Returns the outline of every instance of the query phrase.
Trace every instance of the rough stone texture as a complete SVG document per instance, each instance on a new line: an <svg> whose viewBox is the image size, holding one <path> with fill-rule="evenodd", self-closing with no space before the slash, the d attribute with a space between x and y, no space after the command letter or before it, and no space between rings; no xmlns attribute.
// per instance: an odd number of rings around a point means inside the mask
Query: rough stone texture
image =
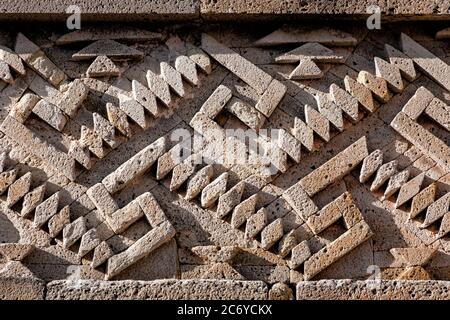
<svg viewBox="0 0 450 320"><path fill-rule="evenodd" d="M50 300L60 300L64 299L79 300L91 300L95 299L106 300L114 299L121 300L135 299L137 297L144 300L149 300L160 299L167 300L188 299L199 300L212 299L231 300L235 299L252 300L262 300L267 299L268 289L266 284L261 281L240 281L218 280L159 280L151 282L123 281L101 282L103 281L81 281L81 287L77 288L64 281L56 281L49 284L46 298Z"/></svg>
<svg viewBox="0 0 450 320"><path fill-rule="evenodd" d="M446 281L390 281L382 280L378 283L365 281L339 280L323 280L316 282L302 282L297 285L297 299L302 300L333 300L345 297L351 300L444 300L449 300L449 283Z"/></svg>
<svg viewBox="0 0 450 320"><path fill-rule="evenodd" d="M0 82L0 243L0 286L8 288L17 284L10 297L49 298L184 298L291 299L317 284L332 283L321 293L342 299L352 298L363 292L374 299L386 296L413 298L415 290L449 285L441 281L450 281L450 189L448 108L450 99L442 72L449 64L447 39L434 40L436 33L448 26L440 23L382 23L382 30L368 31L364 22L329 23L322 18L307 25L287 19L281 23L266 22L253 29L250 24L169 23L112 25L113 17L105 24L91 25L83 19L81 31L65 31L65 25L12 24L0 32L0 61L10 74ZM298 80L290 75L307 58L320 69L321 79ZM382 289L374 291L356 281L372 278L377 266L381 269ZM98 54L105 65L93 73L92 63ZM89 60L77 60L84 48L89 48ZM416 280L426 280L418 288ZM200 18L198 2L195 17Z"/></svg>

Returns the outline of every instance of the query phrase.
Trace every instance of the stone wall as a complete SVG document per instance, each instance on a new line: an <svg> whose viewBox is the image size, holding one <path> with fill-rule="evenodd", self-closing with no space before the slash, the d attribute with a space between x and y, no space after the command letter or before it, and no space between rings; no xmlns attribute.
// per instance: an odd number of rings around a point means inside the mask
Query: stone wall
<svg viewBox="0 0 450 320"><path fill-rule="evenodd" d="M134 6L112 8L91 2L83 10L97 23L82 20L82 30L68 31L64 21L8 24L0 33L0 299L443 299L449 299L450 265L450 31L448 22L382 22L381 29L368 30L365 21L291 21L298 11L340 16L341 7L320 6L321 2L300 2L285 13L275 1L248 8L241 1L230 14L226 2L173 2L174 6L135 1ZM68 2L52 2L50 7L17 6L8 18L35 19L63 18L62 9ZM426 2L417 2L414 17L438 17L445 5L428 7ZM192 19L184 22L156 23L111 22L131 18ZM229 23L203 19L255 18L253 14L278 21ZM412 13L401 9L405 1L386 11L399 16ZM359 18L357 5L349 4L350 16Z"/></svg>
<svg viewBox="0 0 450 320"><path fill-rule="evenodd" d="M332 19L340 18L349 19L362 18L367 16L367 7L371 5L378 5L385 19L412 19L416 20L425 19L449 19L450 13L450 0L367 0L359 1L355 0L341 1L308 0L302 1L267 0L243 1L217 0L133 0L125 2L102 0L50 0L22 1L5 0L0 3L0 19L27 20L46 20L63 19L67 7L71 5L77 5L81 8L84 18L88 20L182 20L226 20L277 19L287 19L325 17Z"/></svg>

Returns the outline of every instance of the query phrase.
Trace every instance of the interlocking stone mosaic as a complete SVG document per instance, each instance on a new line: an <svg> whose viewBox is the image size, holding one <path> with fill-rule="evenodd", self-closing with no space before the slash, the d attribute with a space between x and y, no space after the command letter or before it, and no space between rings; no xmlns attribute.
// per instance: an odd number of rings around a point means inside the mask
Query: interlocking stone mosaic
<svg viewBox="0 0 450 320"><path fill-rule="evenodd" d="M450 30L435 24L385 24L381 30L368 30L364 24L254 24L247 27L226 25L148 27L95 24L76 31L47 27L38 28L16 25L0 32L0 298L53 299L135 298L162 299L221 299L414 298L449 299L450 271Z"/></svg>

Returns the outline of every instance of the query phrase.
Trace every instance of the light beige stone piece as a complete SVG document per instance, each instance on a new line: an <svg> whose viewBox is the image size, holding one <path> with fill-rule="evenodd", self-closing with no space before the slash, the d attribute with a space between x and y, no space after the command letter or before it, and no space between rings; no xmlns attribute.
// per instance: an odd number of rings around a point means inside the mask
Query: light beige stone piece
<svg viewBox="0 0 450 320"><path fill-rule="evenodd" d="M225 134L223 129L214 121L209 118L209 117L202 113L198 112L194 116L188 124L197 132L207 139L209 139L212 141L217 141L220 139L225 139Z"/></svg>
<svg viewBox="0 0 450 320"><path fill-rule="evenodd" d="M252 216L255 212L255 210L258 198L258 194L255 194L243 201L234 208L231 219L231 224L234 228L238 228L246 222L248 218Z"/></svg>
<svg viewBox="0 0 450 320"><path fill-rule="evenodd" d="M0 80L2 80L7 83L12 84L14 81L13 77L10 71L8 64L1 60L0 61Z"/></svg>
<svg viewBox="0 0 450 320"><path fill-rule="evenodd" d="M199 111L199 112L204 114L210 118L210 119L214 119L230 100L232 97L232 91L227 87L223 85L219 85L203 104Z"/></svg>
<svg viewBox="0 0 450 320"><path fill-rule="evenodd" d="M22 97L12 108L10 112L10 116L14 117L15 119L21 123L24 123L31 113L36 104L41 100L37 95L31 93L27 93L22 96Z"/></svg>
<svg viewBox="0 0 450 320"><path fill-rule="evenodd" d="M394 92L399 93L404 90L404 86L400 71L400 69L395 65L387 62L379 57L375 57L374 60L375 64L376 76L385 79L390 89Z"/></svg>
<svg viewBox="0 0 450 320"><path fill-rule="evenodd" d="M32 112L58 131L62 131L65 126L67 122L67 118L60 109L56 106L42 99L33 108Z"/></svg>
<svg viewBox="0 0 450 320"><path fill-rule="evenodd" d="M23 217L27 217L43 200L46 189L46 185L45 184L35 188L35 189L25 195L23 202L21 211L20 215Z"/></svg>
<svg viewBox="0 0 450 320"><path fill-rule="evenodd" d="M339 208L334 201L327 205L315 214L310 216L306 221L308 226L316 235L320 233L333 224L340 218L342 217L342 213Z"/></svg>
<svg viewBox="0 0 450 320"><path fill-rule="evenodd" d="M297 235L297 231L294 229L285 234L279 242L278 249L278 255L284 259L298 243L299 240Z"/></svg>
<svg viewBox="0 0 450 320"><path fill-rule="evenodd" d="M229 173L225 172L218 177L213 181L206 186L202 191L201 196L201 204L203 208L211 207L219 198L222 195L226 192Z"/></svg>
<svg viewBox="0 0 450 320"><path fill-rule="evenodd" d="M429 90L424 87L420 87L416 92L412 98L403 106L402 112L409 116L411 119L416 120L424 112L427 107L433 100L434 96Z"/></svg>
<svg viewBox="0 0 450 320"><path fill-rule="evenodd" d="M135 100L124 95L119 95L120 105L120 109L130 118L143 129L147 129L149 125L147 120L143 106Z"/></svg>
<svg viewBox="0 0 450 320"><path fill-rule="evenodd" d="M115 130L112 124L107 120L97 113L93 113L94 131L112 148L116 148L118 144L118 142L115 135Z"/></svg>
<svg viewBox="0 0 450 320"><path fill-rule="evenodd" d="M107 217L107 222L108 224L114 232L114 233L119 234L123 232L134 223L141 218L144 214L140 206L138 201L134 200L124 207L118 210L111 215L111 217Z"/></svg>
<svg viewBox="0 0 450 320"><path fill-rule="evenodd" d="M402 49L404 53L408 56L419 66L421 70L432 78L448 91L450 91L450 79L448 76L450 73L450 66L443 61L404 33L401 33L401 39Z"/></svg>
<svg viewBox="0 0 450 320"><path fill-rule="evenodd" d="M383 163L383 153L378 149L374 151L370 154L370 155L363 160L362 166L359 179L361 183L365 183L379 168Z"/></svg>
<svg viewBox="0 0 450 320"><path fill-rule="evenodd" d="M242 195L244 191L245 185L244 181L240 181L239 183L232 187L232 188L222 195L219 198L217 209L217 214L219 218L223 218L237 206L241 201Z"/></svg>
<svg viewBox="0 0 450 320"><path fill-rule="evenodd" d="M63 244L64 248L68 248L72 246L76 242L86 233L86 224L85 217L80 217L70 224L65 226L63 230Z"/></svg>
<svg viewBox="0 0 450 320"><path fill-rule="evenodd" d="M79 141L75 140L76 141L71 141L69 148L68 155L72 157L79 163L84 167L89 170L92 166L92 162L90 154L89 149L81 147Z"/></svg>
<svg viewBox="0 0 450 320"><path fill-rule="evenodd" d="M33 225L35 228L39 228L43 226L47 221L57 213L60 196L60 192L57 192L36 207Z"/></svg>
<svg viewBox="0 0 450 320"><path fill-rule="evenodd" d="M425 219L422 225L423 228L427 227L442 217L449 211L450 211L450 192L448 192L433 203L428 207Z"/></svg>
<svg viewBox="0 0 450 320"><path fill-rule="evenodd" d="M255 45L260 46L273 46L285 44L303 43L314 42L321 43L325 45L338 46L355 46L358 42L356 38L349 34L336 29L326 27L322 28L307 30L303 30L295 28L283 27L262 38L255 42Z"/></svg>
<svg viewBox="0 0 450 320"><path fill-rule="evenodd" d="M414 65L413 60L403 53L395 48L388 44L385 44L385 48L387 55L389 58L390 63L396 66L400 69L402 75L407 80L411 82L415 80L418 76L415 69Z"/></svg>
<svg viewBox="0 0 450 320"><path fill-rule="evenodd" d="M407 267L421 266L425 266L435 255L437 251L435 248L423 246L422 247L410 248L394 248L389 251L393 256Z"/></svg>
<svg viewBox="0 0 450 320"><path fill-rule="evenodd" d="M375 111L375 105L373 99L372 93L369 88L356 81L348 76L347 75L344 79L345 88L347 92L351 94L355 98L356 98L361 105L368 111L371 112Z"/></svg>
<svg viewBox="0 0 450 320"><path fill-rule="evenodd" d="M104 241L103 241L95 248L93 258L91 264L92 268L96 268L105 262L111 257L115 254L108 244Z"/></svg>
<svg viewBox="0 0 450 320"><path fill-rule="evenodd" d="M166 150L167 140L166 142L166 137L161 137L128 160L113 172L101 181L110 194L113 194L129 185L134 179L140 176L148 170Z"/></svg>
<svg viewBox="0 0 450 320"><path fill-rule="evenodd" d="M319 210L319 209L314 203L308 195L303 189L299 183L297 183L291 187L284 192L282 196L289 204L300 217L305 221L311 216Z"/></svg>
<svg viewBox="0 0 450 320"><path fill-rule="evenodd" d="M335 200L335 203L339 209L342 214L344 224L347 229L350 229L357 224L363 220L363 216L362 216L361 212L356 205L352 197L351 193L347 191L340 196Z"/></svg>
<svg viewBox="0 0 450 320"><path fill-rule="evenodd" d="M263 229L261 233L261 247L266 250L270 248L279 240L280 240L283 235L283 226L282 219L278 218Z"/></svg>
<svg viewBox="0 0 450 320"><path fill-rule="evenodd" d="M27 194L30 189L32 176L31 172L28 172L18 179L12 184L9 186L6 202L7 207L10 208L14 205L23 197Z"/></svg>
<svg viewBox="0 0 450 320"><path fill-rule="evenodd" d="M78 251L78 255L79 257L83 257L88 253L97 247L101 242L100 238L98 236L97 231L94 227L94 229L91 229L84 234L81 239L80 247Z"/></svg>
<svg viewBox="0 0 450 320"><path fill-rule="evenodd" d="M221 247L213 245L209 245L205 246L201 246L191 247L191 251L202 259L203 261L211 263L230 263L241 250L239 247L233 246L225 246Z"/></svg>
<svg viewBox="0 0 450 320"><path fill-rule="evenodd" d="M303 241L297 245L292 249L291 258L288 263L290 268L292 269L296 269L297 268L302 264L310 257L311 257L311 252L307 241Z"/></svg>
<svg viewBox="0 0 450 320"><path fill-rule="evenodd" d="M207 74L211 74L212 70L211 62L209 57L204 51L197 47L189 43L187 45L187 50L189 58L196 63L197 66Z"/></svg>
<svg viewBox="0 0 450 320"><path fill-rule="evenodd" d="M87 190L87 194L90 199L94 204L97 209L102 213L104 217L113 215L112 214L116 211L120 209L108 191L102 183L98 183Z"/></svg>
<svg viewBox="0 0 450 320"><path fill-rule="evenodd" d="M279 147L289 155L295 162L299 163L301 158L301 142L294 138L293 136L283 129L280 129L278 132L279 134L277 142Z"/></svg>
<svg viewBox="0 0 450 320"><path fill-rule="evenodd" d="M48 227L50 236L54 238L55 237L64 229L64 227L70 223L70 208L71 207L67 206L62 209L61 209L59 213L50 218L48 222Z"/></svg>
<svg viewBox="0 0 450 320"><path fill-rule="evenodd" d="M18 171L17 169L11 169L11 170L4 172L0 173L0 195L4 193L11 184L15 181Z"/></svg>
<svg viewBox="0 0 450 320"><path fill-rule="evenodd" d="M167 220L166 216L164 212L153 195L149 191L140 196L136 199L146 218L153 229L158 226Z"/></svg>
<svg viewBox="0 0 450 320"><path fill-rule="evenodd" d="M274 59L278 63L293 63L298 62L305 59L308 59L325 63L343 63L345 60L343 56L335 53L334 51L318 43L313 42L309 42L304 44L299 47L277 57Z"/></svg>
<svg viewBox="0 0 450 320"><path fill-rule="evenodd" d="M84 27L81 29L70 32L60 37L56 40L56 45L65 45L83 42L88 42L100 40L120 40L130 42L142 42L154 40L158 40L162 38L162 34L132 27L123 26L117 27L107 26L109 27L101 27L98 26L94 27Z"/></svg>
<svg viewBox="0 0 450 320"><path fill-rule="evenodd" d="M63 174L72 181L75 179L75 160L46 142L37 136L30 130L22 124L11 117L7 115L0 128L4 133L16 141L20 141L20 144L28 149L36 156L41 159L47 164Z"/></svg>
<svg viewBox="0 0 450 320"><path fill-rule="evenodd" d="M408 116L401 112L391 121L391 126L406 139L417 147L422 152L427 155L444 168L450 171L450 147L444 142L438 138L429 131L409 118Z"/></svg>
<svg viewBox="0 0 450 320"><path fill-rule="evenodd" d="M247 220L245 231L245 238L248 239L252 239L256 237L263 229L267 224L268 220L268 214L266 208L262 208L259 210L254 214L250 216Z"/></svg>
<svg viewBox="0 0 450 320"><path fill-rule="evenodd" d="M183 150L183 146L181 144L177 144L170 150L158 158L157 168L156 175L157 180L161 180L179 164L183 161L183 155L182 153L187 150Z"/></svg>
<svg viewBox="0 0 450 320"><path fill-rule="evenodd" d="M143 85L138 81L132 79L133 98L147 110L152 114L155 118L160 116L162 111L158 105L156 100L156 96L148 88Z"/></svg>
<svg viewBox="0 0 450 320"><path fill-rule="evenodd" d="M29 60L33 55L39 51L40 51L40 48L21 33L20 32L17 34L16 41L14 51L25 61Z"/></svg>
<svg viewBox="0 0 450 320"><path fill-rule="evenodd" d="M71 118L75 117L79 109L87 97L89 92L89 88L85 85L81 79L75 79L70 85L68 89L65 93L61 101L58 105L62 111L66 114Z"/></svg>
<svg viewBox="0 0 450 320"><path fill-rule="evenodd" d="M115 60L132 59L138 59L144 57L144 53L140 51L129 46L124 45L113 40L106 39L108 40L99 40L89 45L78 52L72 55L72 59L76 61L87 60L93 59L99 56L106 56L110 58Z"/></svg>
<svg viewBox="0 0 450 320"><path fill-rule="evenodd" d="M243 101L237 98L233 97L227 106L227 110L233 114L240 120L249 127L257 132L261 128L264 123L266 119L263 114L262 114L257 110Z"/></svg>
<svg viewBox="0 0 450 320"><path fill-rule="evenodd" d="M330 138L330 124L326 117L308 105L305 105L305 117L307 125L315 131L324 141L328 142Z"/></svg>
<svg viewBox="0 0 450 320"><path fill-rule="evenodd" d="M295 117L294 123L294 127L292 131L293 136L301 142L303 146L305 146L308 151L312 151L314 146L314 133L313 129L306 125L302 120L297 117Z"/></svg>
<svg viewBox="0 0 450 320"><path fill-rule="evenodd" d="M450 28L445 28L445 29L438 31L435 36L436 40L450 39Z"/></svg>
<svg viewBox="0 0 450 320"><path fill-rule="evenodd" d="M375 178L371 185L370 190L373 192L377 190L395 174L398 172L397 167L398 165L397 160L394 160L382 165L378 170Z"/></svg>
<svg viewBox="0 0 450 320"><path fill-rule="evenodd" d="M79 143L82 148L88 148L94 155L100 159L104 158L106 155L106 151L104 147L103 149L103 141L100 135L96 132L87 127L83 125L81 128L81 133Z"/></svg>
<svg viewBox="0 0 450 320"><path fill-rule="evenodd" d="M333 83L330 86L330 93L332 101L345 112L353 122L357 122L359 120L358 109L358 100L340 87Z"/></svg>
<svg viewBox="0 0 450 320"><path fill-rule="evenodd" d="M435 97L425 110L425 114L426 114L437 122L443 127L449 131L450 131L450 106L445 103L441 100Z"/></svg>
<svg viewBox="0 0 450 320"><path fill-rule="evenodd" d="M368 156L367 142L365 137L363 137L341 152L324 164L300 180L299 184L306 192L310 196L312 196L323 189L330 184L342 178L357 166L364 158Z"/></svg>
<svg viewBox="0 0 450 320"><path fill-rule="evenodd" d="M410 176L410 173L408 169L406 169L401 172L396 174L390 178L386 189L384 193L383 200L387 199L399 190L408 180Z"/></svg>
<svg viewBox="0 0 450 320"><path fill-rule="evenodd" d="M119 108L114 105L108 102L106 106L107 110L108 119L115 128L124 135L128 137L132 136L131 135L131 131L129 123L127 119L127 115Z"/></svg>
<svg viewBox="0 0 450 320"><path fill-rule="evenodd" d="M430 205L435 201L436 191L436 184L434 183L429 186L416 195L412 200L411 208L410 213L410 219L414 218Z"/></svg>
<svg viewBox="0 0 450 320"><path fill-rule="evenodd" d="M191 84L196 86L199 85L199 80L196 68L196 66L195 62L190 59L189 57L182 55L181 55L176 58L175 63L175 68L183 77L183 78Z"/></svg>
<svg viewBox="0 0 450 320"><path fill-rule="evenodd" d="M176 232L170 222L166 221L157 227L149 231L148 233L138 240L125 251L110 258L109 257L106 278L110 279L138 261L143 258L166 242L173 238Z"/></svg>
<svg viewBox="0 0 450 320"><path fill-rule="evenodd" d="M170 184L170 190L172 191L176 190L181 187L181 185L187 181L189 177L193 175L199 162L199 154L193 154L186 159L181 163L176 166L173 170L172 177Z"/></svg>
<svg viewBox="0 0 450 320"><path fill-rule="evenodd" d="M20 57L10 49L6 47L2 46L0 46L0 60L4 62L17 72L22 75L25 75L26 71L22 61Z"/></svg>
<svg viewBox="0 0 450 320"><path fill-rule="evenodd" d="M171 106L172 100L170 92L169 85L162 77L156 74L152 71L148 69L146 76L148 86L150 90L151 91L159 98L162 103L169 107Z"/></svg>
<svg viewBox="0 0 450 320"><path fill-rule="evenodd" d="M210 56L236 75L254 89L255 89L258 94L262 95L269 86L272 80L271 76L234 51L218 42L217 40L203 32L202 37L202 49L206 51Z"/></svg>
<svg viewBox="0 0 450 320"><path fill-rule="evenodd" d="M387 103L392 96L389 91L387 85L387 81L382 78L373 75L366 71L361 71L358 75L357 81L365 86L370 89L376 98L382 103Z"/></svg>
<svg viewBox="0 0 450 320"><path fill-rule="evenodd" d="M441 238L447 235L450 231L450 211L443 216L439 230L438 234L438 238Z"/></svg>
<svg viewBox="0 0 450 320"><path fill-rule="evenodd" d="M6 152L1 152L0 155L0 174L3 173L6 167L6 166L8 159L8 153Z"/></svg>
<svg viewBox="0 0 450 320"><path fill-rule="evenodd" d="M287 89L285 85L276 79L273 79L269 86L257 103L255 108L259 111L265 116L269 118L273 112L282 100L286 93Z"/></svg>
<svg viewBox="0 0 450 320"><path fill-rule="evenodd" d="M204 188L209 184L214 173L213 166L209 165L200 170L187 180L187 189L185 197L186 200L191 200L201 193Z"/></svg>
<svg viewBox="0 0 450 320"><path fill-rule="evenodd" d="M425 173L421 173L421 174L412 179L401 187L398 198L397 197L396 208L398 208L399 207L415 196L420 191L425 175Z"/></svg>
<svg viewBox="0 0 450 320"><path fill-rule="evenodd" d="M114 62L106 56L102 55L95 58L95 59L89 67L87 71L87 76L91 78L100 77L108 77L113 76L113 77L121 75L120 74L120 70Z"/></svg>
<svg viewBox="0 0 450 320"><path fill-rule="evenodd" d="M319 112L326 117L335 128L341 132L344 130L343 118L341 109L332 101L328 97L327 95L317 95L316 98L317 103Z"/></svg>
<svg viewBox="0 0 450 320"><path fill-rule="evenodd" d="M32 244L10 243L0 243L0 255L6 257L7 261L21 261L26 257L34 250L34 246Z"/></svg>
<svg viewBox="0 0 450 320"><path fill-rule="evenodd" d="M294 80L299 80L318 79L322 78L324 74L322 70L319 68L315 62L309 59L304 59L302 60L301 60L298 66L290 73L289 78L289 79Z"/></svg>
<svg viewBox="0 0 450 320"><path fill-rule="evenodd" d="M161 70L161 76L163 80L169 84L169 85L178 96L183 97L185 96L185 89L183 83L181 74L174 68L167 63L165 62L161 62L160 66Z"/></svg>
<svg viewBox="0 0 450 320"><path fill-rule="evenodd" d="M310 280L321 271L329 266L370 238L373 234L366 222L361 221L343 234L338 238L305 261L304 268L305 269L304 274L306 280Z"/></svg>

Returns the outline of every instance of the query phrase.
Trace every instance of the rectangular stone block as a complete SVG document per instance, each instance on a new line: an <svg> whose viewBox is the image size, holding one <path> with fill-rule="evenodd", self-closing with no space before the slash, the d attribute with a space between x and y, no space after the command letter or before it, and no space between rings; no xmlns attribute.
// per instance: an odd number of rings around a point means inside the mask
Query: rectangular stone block
<svg viewBox="0 0 450 320"><path fill-rule="evenodd" d="M346 175L358 165L368 154L366 138L363 137L346 149L341 152L324 164L309 174L299 181L300 186L311 196L322 190L327 186L340 179Z"/></svg>

